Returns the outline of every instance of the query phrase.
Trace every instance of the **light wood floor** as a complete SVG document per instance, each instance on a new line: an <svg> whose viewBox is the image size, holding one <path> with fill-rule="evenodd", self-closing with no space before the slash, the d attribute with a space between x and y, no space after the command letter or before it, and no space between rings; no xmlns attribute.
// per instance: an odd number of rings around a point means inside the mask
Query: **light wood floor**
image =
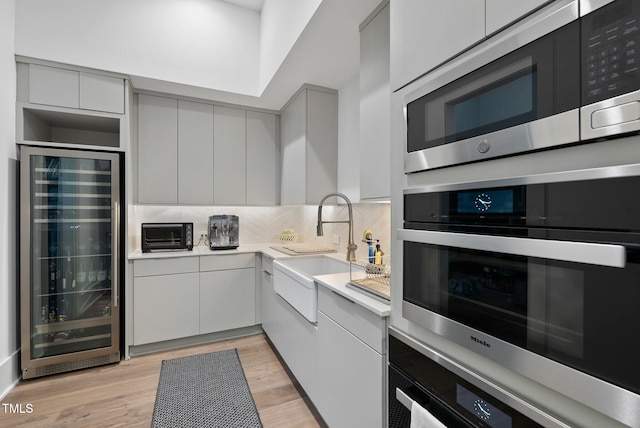
<svg viewBox="0 0 640 428"><path fill-rule="evenodd" d="M233 348L237 349L251 391L264 427L327 427L317 413L275 352L264 335L252 336L135 357L120 363L24 381L15 387L2 401L0 408L0 427L131 427L150 427L162 360ZM29 403L33 410L29 413L17 414L5 411L6 404L21 404L24 411Z"/></svg>

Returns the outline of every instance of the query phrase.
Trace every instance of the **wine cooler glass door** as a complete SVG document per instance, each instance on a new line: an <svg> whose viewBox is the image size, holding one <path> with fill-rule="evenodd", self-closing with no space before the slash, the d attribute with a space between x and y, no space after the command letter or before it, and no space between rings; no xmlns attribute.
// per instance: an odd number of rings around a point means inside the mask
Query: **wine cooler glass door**
<svg viewBox="0 0 640 428"><path fill-rule="evenodd" d="M117 317L111 314L117 310L117 244L119 183L118 178L118 154L65 151L44 151L40 154L33 154L22 159L30 163L30 210L30 298L30 335L29 340L31 360L99 349L117 349L119 338Z"/></svg>

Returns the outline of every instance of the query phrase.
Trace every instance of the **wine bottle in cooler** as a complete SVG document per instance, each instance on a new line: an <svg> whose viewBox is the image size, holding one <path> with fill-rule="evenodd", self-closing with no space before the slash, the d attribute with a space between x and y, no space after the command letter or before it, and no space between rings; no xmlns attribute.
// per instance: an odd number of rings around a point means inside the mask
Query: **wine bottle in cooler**
<svg viewBox="0 0 640 428"><path fill-rule="evenodd" d="M76 265L75 258L71 258L70 251L67 254L66 274L65 275L66 288L64 297L65 299L65 314L68 319L72 319L75 318L76 287L75 267Z"/></svg>

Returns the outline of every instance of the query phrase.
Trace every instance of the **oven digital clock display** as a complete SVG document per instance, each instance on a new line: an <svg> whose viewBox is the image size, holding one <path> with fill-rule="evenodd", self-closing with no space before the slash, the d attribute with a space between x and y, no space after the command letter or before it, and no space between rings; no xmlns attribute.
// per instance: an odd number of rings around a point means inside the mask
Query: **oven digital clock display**
<svg viewBox="0 0 640 428"><path fill-rule="evenodd" d="M457 193L457 208L456 212L459 214L480 214L484 213L489 214L512 214L514 211L514 193L513 189L500 189L496 190L489 190L467 191Z"/></svg>
<svg viewBox="0 0 640 428"><path fill-rule="evenodd" d="M492 428L512 428L512 418L494 405L488 400L480 397L459 384L456 384L456 400L458 404L470 412L476 417Z"/></svg>

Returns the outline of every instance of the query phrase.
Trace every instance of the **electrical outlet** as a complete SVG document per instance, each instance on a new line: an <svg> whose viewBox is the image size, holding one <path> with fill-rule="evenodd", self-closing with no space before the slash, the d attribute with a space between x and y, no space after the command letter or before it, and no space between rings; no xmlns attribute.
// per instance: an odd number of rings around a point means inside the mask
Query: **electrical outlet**
<svg viewBox="0 0 640 428"><path fill-rule="evenodd" d="M340 235L335 234L333 235L332 236L332 243L338 245L340 244Z"/></svg>

